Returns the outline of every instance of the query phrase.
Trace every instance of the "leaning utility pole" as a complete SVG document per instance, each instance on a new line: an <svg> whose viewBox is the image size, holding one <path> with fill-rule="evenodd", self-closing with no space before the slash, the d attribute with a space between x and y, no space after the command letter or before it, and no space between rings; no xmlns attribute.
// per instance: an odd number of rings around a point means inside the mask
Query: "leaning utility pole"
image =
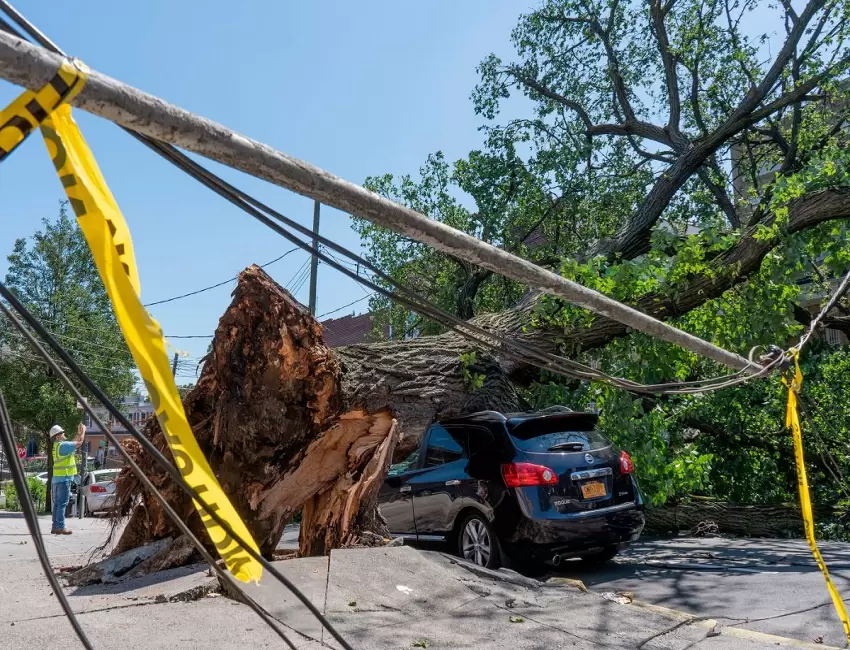
<svg viewBox="0 0 850 650"><path fill-rule="evenodd" d="M375 223L469 263L492 271L532 288L567 301L654 337L679 346L732 368L754 374L764 369L746 359L660 321L588 288L410 209L393 202L310 164L287 155L229 129L95 71L90 71L85 85L72 103L82 109L152 138L170 143ZM0 78L34 90L41 88L53 77L64 58L0 31Z"/></svg>
<svg viewBox="0 0 850 650"><path fill-rule="evenodd" d="M320 219L320 203L317 199L314 203L313 226L313 230L314 236L312 242L314 253L311 258L309 297L309 310L311 315L315 316L316 312L318 256L315 254L318 250L318 239Z"/></svg>

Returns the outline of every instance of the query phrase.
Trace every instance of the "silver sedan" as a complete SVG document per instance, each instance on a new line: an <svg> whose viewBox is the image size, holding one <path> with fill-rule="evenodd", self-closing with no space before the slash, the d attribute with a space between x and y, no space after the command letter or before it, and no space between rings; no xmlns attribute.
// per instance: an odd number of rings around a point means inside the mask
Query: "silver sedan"
<svg viewBox="0 0 850 650"><path fill-rule="evenodd" d="M114 506L115 496L115 481L120 469L102 469L88 472L82 484L83 508L84 516L95 513L108 511Z"/></svg>

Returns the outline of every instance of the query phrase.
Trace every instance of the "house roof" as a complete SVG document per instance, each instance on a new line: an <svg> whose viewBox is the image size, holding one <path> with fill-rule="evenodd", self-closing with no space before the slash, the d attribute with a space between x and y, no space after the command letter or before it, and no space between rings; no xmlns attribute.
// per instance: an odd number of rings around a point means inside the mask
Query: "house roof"
<svg viewBox="0 0 850 650"><path fill-rule="evenodd" d="M338 318L325 320L321 322L324 332L325 343L332 348L368 342L373 339L373 321L369 312L358 315L350 315Z"/></svg>

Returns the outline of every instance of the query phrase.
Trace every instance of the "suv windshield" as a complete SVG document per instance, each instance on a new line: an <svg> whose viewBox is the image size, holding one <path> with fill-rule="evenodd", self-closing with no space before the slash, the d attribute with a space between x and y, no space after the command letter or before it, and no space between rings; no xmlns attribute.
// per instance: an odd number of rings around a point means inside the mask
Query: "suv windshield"
<svg viewBox="0 0 850 650"><path fill-rule="evenodd" d="M556 452L582 452L598 450L610 446L610 441L601 434L595 427L595 419L573 418L559 418L550 420L546 419L524 421L512 429L511 436L516 447L522 451L537 452L551 451Z"/></svg>

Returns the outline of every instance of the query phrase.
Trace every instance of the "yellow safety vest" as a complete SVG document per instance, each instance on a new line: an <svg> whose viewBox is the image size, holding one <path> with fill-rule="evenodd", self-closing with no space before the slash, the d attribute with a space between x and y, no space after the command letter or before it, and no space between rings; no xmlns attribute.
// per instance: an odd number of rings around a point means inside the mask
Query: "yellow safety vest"
<svg viewBox="0 0 850 650"><path fill-rule="evenodd" d="M76 454L72 453L66 456L59 455L59 449L60 441L53 444L52 454L53 456L53 476L58 478L61 477L71 477L77 475Z"/></svg>

